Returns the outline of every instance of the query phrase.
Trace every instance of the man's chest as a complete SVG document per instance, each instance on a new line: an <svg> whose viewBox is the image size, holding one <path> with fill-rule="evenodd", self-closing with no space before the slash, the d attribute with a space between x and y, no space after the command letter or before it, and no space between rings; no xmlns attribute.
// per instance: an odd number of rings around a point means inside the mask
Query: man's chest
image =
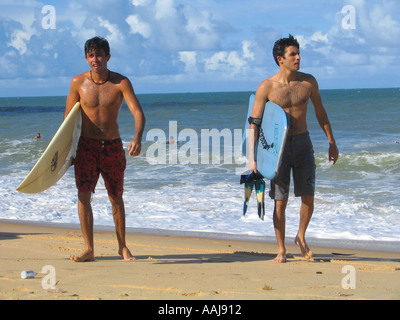
<svg viewBox="0 0 400 320"><path fill-rule="evenodd" d="M311 87L301 82L296 81L286 85L276 85L271 92L270 96L270 100L273 101L279 105L284 108L290 108L307 104L310 97L311 91Z"/></svg>
<svg viewBox="0 0 400 320"><path fill-rule="evenodd" d="M89 108L106 107L115 105L119 105L122 101L122 96L120 92L117 88L111 84L98 85L94 85L88 84L90 85L82 86L80 94L81 103Z"/></svg>

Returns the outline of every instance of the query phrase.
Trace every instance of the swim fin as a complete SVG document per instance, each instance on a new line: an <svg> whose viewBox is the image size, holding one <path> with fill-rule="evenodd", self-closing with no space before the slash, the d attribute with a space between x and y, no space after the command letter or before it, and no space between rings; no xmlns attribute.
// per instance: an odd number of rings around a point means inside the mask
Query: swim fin
<svg viewBox="0 0 400 320"><path fill-rule="evenodd" d="M243 209L243 215L245 215L247 211L248 206L251 195L254 185L255 182L253 178L253 173L255 173L251 170L248 170L241 175L240 184L245 184L244 188L245 192L245 197Z"/></svg>
<svg viewBox="0 0 400 320"><path fill-rule="evenodd" d="M243 215L245 215L247 211L249 202L253 188L255 186L257 198L258 209L258 213L259 217L263 220L265 215L264 204L265 183L262 176L262 175L251 170L247 170L249 171L244 172L241 176L240 184L245 184L245 197L243 209Z"/></svg>
<svg viewBox="0 0 400 320"><path fill-rule="evenodd" d="M255 188L257 199L258 214L260 219L263 220L264 220L265 212L264 197L265 199L265 181L261 178L260 178L255 181Z"/></svg>
<svg viewBox="0 0 400 320"><path fill-rule="evenodd" d="M250 181L245 183L245 197L243 209L243 215L245 215L246 214L249 202L252 192L255 182L254 180L250 180Z"/></svg>

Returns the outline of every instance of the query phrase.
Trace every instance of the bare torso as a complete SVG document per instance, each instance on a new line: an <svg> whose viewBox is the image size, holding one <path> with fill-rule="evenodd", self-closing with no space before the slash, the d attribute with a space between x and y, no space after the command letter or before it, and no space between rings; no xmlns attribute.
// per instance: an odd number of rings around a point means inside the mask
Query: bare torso
<svg viewBox="0 0 400 320"><path fill-rule="evenodd" d="M312 92L312 76L298 72L296 75L296 79L286 83L280 81L276 75L266 80L268 89L267 99L281 106L288 115L290 119L290 126L288 134L291 135L301 134L307 131L307 122L306 122L308 102Z"/></svg>
<svg viewBox="0 0 400 320"><path fill-rule="evenodd" d="M112 72L110 72L109 80L105 83L100 85L93 82L88 71L76 77L76 81L78 82L78 90L82 111L82 136L95 139L102 139L109 140L119 138L120 136L119 132L118 119L119 112L122 104L123 98L120 86L121 83L125 78L119 74Z"/></svg>

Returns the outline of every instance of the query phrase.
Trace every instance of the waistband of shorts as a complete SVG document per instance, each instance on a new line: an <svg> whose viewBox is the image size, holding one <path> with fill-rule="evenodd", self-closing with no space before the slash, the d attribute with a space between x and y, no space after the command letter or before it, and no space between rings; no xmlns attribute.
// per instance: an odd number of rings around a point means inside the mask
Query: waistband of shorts
<svg viewBox="0 0 400 320"><path fill-rule="evenodd" d="M291 142L292 142L304 139L305 138L309 138L309 131L307 131L305 132L300 134L294 135L288 135L286 139L286 141Z"/></svg>
<svg viewBox="0 0 400 320"><path fill-rule="evenodd" d="M106 140L90 138L82 136L81 135L80 140L87 142L96 143L98 143L104 145L110 145L116 143L122 143L122 139L121 138L113 139L104 139Z"/></svg>

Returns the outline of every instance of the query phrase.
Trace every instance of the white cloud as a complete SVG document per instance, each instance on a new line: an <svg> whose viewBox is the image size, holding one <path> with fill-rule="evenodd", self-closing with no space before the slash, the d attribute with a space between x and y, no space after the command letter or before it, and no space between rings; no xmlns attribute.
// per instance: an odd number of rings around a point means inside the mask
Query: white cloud
<svg viewBox="0 0 400 320"><path fill-rule="evenodd" d="M11 33L7 42L7 46L12 47L16 49L20 55L27 53L28 49L28 44L32 36L37 33L36 29L33 26L36 18L35 13L32 7L24 7L13 2L13 5L0 9L0 20L11 21L15 22L18 27L14 28Z"/></svg>
<svg viewBox="0 0 400 320"><path fill-rule="evenodd" d="M251 60L254 60L255 56L255 54L250 50L252 45L252 43L250 41L246 40L242 42L243 56L243 58Z"/></svg>
<svg viewBox="0 0 400 320"><path fill-rule="evenodd" d="M107 20L103 19L102 17L98 17L99 25L105 28L109 33L106 37L107 39L110 43L110 45L114 44L118 44L119 42L124 40L124 36L123 35L119 29L118 25L114 24L112 24Z"/></svg>
<svg viewBox="0 0 400 320"><path fill-rule="evenodd" d="M177 11L174 6L174 1L172 0L157 0L155 6L156 13L154 17L158 20L166 18L173 18L177 15Z"/></svg>
<svg viewBox="0 0 400 320"><path fill-rule="evenodd" d="M15 48L19 53L21 55L25 54L27 51L27 44L29 41L32 35L32 33L27 31L21 30L16 30L12 33L10 41L7 44L7 45Z"/></svg>
<svg viewBox="0 0 400 320"><path fill-rule="evenodd" d="M145 38L149 38L151 35L151 28L149 24L143 21L141 21L138 15L131 15L127 17L125 21L127 22L130 27L130 32L134 34L137 33L141 35Z"/></svg>
<svg viewBox="0 0 400 320"><path fill-rule="evenodd" d="M132 4L135 6L145 6L150 4L152 0L131 0Z"/></svg>
<svg viewBox="0 0 400 320"><path fill-rule="evenodd" d="M210 12L203 10L199 12L199 11L192 7L185 7L184 15L186 22L185 28L191 40L193 47L199 50L208 50L213 49L219 44L220 36L215 29L215 26L212 20L212 16Z"/></svg>
<svg viewBox="0 0 400 320"><path fill-rule="evenodd" d="M296 38L298 41L302 49L305 49L310 46L313 46L321 44L327 44L329 43L328 38L328 34L323 35L321 31L317 31L308 38L302 35L297 35Z"/></svg>
<svg viewBox="0 0 400 320"><path fill-rule="evenodd" d="M214 54L209 58L205 58L204 65L206 71L216 71L220 72L220 76L224 77L227 79L231 78L242 73L245 74L247 70L245 69L249 68L249 61L254 60L255 56L250 50L251 43L248 41L242 41L242 52L234 51L226 52L228 51L221 51Z"/></svg>
<svg viewBox="0 0 400 320"><path fill-rule="evenodd" d="M188 72L193 72L197 70L197 65L196 67L197 61L197 53L193 51L183 51L179 52L179 60L185 64L185 71Z"/></svg>
<svg viewBox="0 0 400 320"><path fill-rule="evenodd" d="M277 71L271 52L274 41L290 32L296 34L301 45L302 65L306 72L315 71L327 79L340 79L340 84L345 83L342 79L357 77L360 70L367 70L372 76L394 72L396 59L400 54L400 2L396 0L345 0L346 4L354 6L356 10L356 30L344 30L341 25L343 3L336 0L328 0L312 4L300 4L294 0L289 0L284 4L271 4L253 0L245 8L238 0L224 1L211 0L197 1L175 0L120 0L113 2L111 8L109 1L74 0L55 2L57 25L56 30L45 30L41 28L41 10L45 3L32 0L8 0L0 5L0 64L2 72L0 79L16 78L21 74L30 79L37 76L35 67L43 78L53 76L68 78L86 70L87 66L83 58L83 45L86 40L96 35L105 37L110 41L113 57L110 61L110 68L146 83L161 77L166 84L170 78L172 83L203 81L206 85L211 81L260 81ZM321 14L321 9L325 4L328 9ZM281 14L284 7L286 15L284 20Z"/></svg>

